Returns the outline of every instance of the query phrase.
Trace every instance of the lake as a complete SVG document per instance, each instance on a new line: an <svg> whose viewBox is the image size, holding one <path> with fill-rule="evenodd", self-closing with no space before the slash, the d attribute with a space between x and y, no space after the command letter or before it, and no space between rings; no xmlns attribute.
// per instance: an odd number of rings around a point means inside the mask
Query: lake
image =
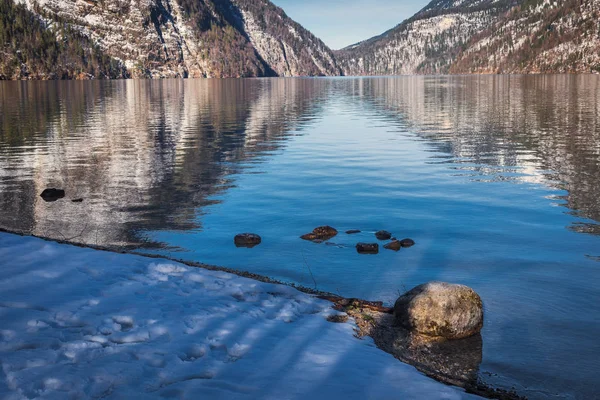
<svg viewBox="0 0 600 400"><path fill-rule="evenodd" d="M74 242L128 249L238 269L338 294L393 303L400 293L432 279L469 285L481 295L486 311L480 376L488 383L533 398L594 398L600 391L600 235L600 76L468 76L430 77L52 82L0 82L0 228ZM417 245L396 252L383 249L376 255L358 255L354 246L359 241L375 242L374 232L384 228L399 238L413 238ZM327 223L341 232L327 243L317 244L301 240L299 236ZM261 234L263 243L251 249L234 247L233 236L243 231ZM38 196L47 186L66 189L66 198L46 203ZM348 229L361 229L359 235L344 234Z"/></svg>

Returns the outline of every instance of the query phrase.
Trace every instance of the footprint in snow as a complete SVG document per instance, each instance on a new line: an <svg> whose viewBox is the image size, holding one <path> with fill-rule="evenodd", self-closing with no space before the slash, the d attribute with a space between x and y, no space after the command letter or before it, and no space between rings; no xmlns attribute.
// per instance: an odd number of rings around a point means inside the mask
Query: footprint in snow
<svg viewBox="0 0 600 400"><path fill-rule="evenodd" d="M125 332L131 330L134 326L134 321L132 317L128 316L113 316L112 319L116 324L120 325L120 327L121 331Z"/></svg>
<svg viewBox="0 0 600 400"><path fill-rule="evenodd" d="M196 344L192 344L183 349L184 350L177 355L182 361L187 362L191 362L203 357L206 353L207 350L205 346Z"/></svg>

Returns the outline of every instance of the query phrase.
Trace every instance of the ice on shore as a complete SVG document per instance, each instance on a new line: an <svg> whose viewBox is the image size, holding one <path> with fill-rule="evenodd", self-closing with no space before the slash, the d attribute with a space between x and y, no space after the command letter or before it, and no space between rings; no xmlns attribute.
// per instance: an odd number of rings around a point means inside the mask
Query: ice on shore
<svg viewBox="0 0 600 400"><path fill-rule="evenodd" d="M220 399L458 399L471 397L458 389L438 383L376 348L371 339L361 340L354 337L353 323L328 323L325 318L334 312L328 303L283 285L267 284L222 272L210 271L161 260L99 251L49 242L0 232L0 399L133 398Z"/></svg>

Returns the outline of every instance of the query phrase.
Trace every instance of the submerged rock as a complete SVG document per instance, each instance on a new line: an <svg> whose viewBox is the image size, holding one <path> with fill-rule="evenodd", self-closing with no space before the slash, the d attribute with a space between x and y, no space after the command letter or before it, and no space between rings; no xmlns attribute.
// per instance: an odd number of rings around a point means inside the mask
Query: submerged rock
<svg viewBox="0 0 600 400"><path fill-rule="evenodd" d="M65 197L65 191L61 189L51 188L46 188L40 195L44 201L49 202L53 202L57 200Z"/></svg>
<svg viewBox="0 0 600 400"><path fill-rule="evenodd" d="M316 228L310 233L301 236L302 239L311 241L320 242L328 240L332 238L338 234L338 231L334 228L330 226L321 226Z"/></svg>
<svg viewBox="0 0 600 400"><path fill-rule="evenodd" d="M404 247L411 247L416 244L415 243L414 240L413 240L409 238L406 238L399 241L403 248Z"/></svg>
<svg viewBox="0 0 600 400"><path fill-rule="evenodd" d="M379 250L379 245L376 243L358 243L356 246L357 252L361 254L377 254Z"/></svg>
<svg viewBox="0 0 600 400"><path fill-rule="evenodd" d="M235 236L234 241L236 247L242 247L251 248L260 244L261 242L261 238L259 235L251 233L243 233Z"/></svg>
<svg viewBox="0 0 600 400"><path fill-rule="evenodd" d="M389 232L384 230L381 230L377 232L376 231L375 235L378 240L387 240L391 238L392 236L393 235Z"/></svg>
<svg viewBox="0 0 600 400"><path fill-rule="evenodd" d="M349 230L344 233L348 234L354 234L361 233L361 231L357 229L352 229L354 230Z"/></svg>
<svg viewBox="0 0 600 400"><path fill-rule="evenodd" d="M479 295L472 289L467 286L442 282L430 282L414 288L398 298L394 306L394 315L397 322L407 329L424 335L442 337L448 339L459 339L468 337L479 333L483 325L483 306Z"/></svg>
<svg viewBox="0 0 600 400"><path fill-rule="evenodd" d="M399 251L402 247L401 242L397 240L395 240L383 246L386 249L397 251Z"/></svg>

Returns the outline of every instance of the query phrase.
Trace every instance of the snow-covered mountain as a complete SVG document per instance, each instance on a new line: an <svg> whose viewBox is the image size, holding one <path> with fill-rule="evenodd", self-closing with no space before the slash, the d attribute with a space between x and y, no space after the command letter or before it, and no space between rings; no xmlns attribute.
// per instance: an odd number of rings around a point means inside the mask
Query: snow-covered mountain
<svg viewBox="0 0 600 400"><path fill-rule="evenodd" d="M28 11L41 19L40 29L30 36L30 28L14 20L4 21L9 26L2 38L4 61L0 61L0 74L7 78L21 78L32 74L34 78L52 77L52 67L42 68L34 50L28 58L22 54L21 47L29 45L35 49L49 45L47 39L41 43L22 43L49 30L56 38L57 44L51 44L60 49L64 41L72 41L70 35L74 34L88 41L82 47L98 46L96 52L125 68L127 77L232 77L257 76L339 75L340 71L329 48L311 33L292 20L280 9L267 0L1 0L3 9L16 8L18 14L34 20L12 1L22 2ZM87 69L88 59L81 56L73 66ZM20 43L15 43L14 36L20 32ZM79 49L70 49L67 54L77 53ZM69 30L65 37L65 26Z"/></svg>
<svg viewBox="0 0 600 400"><path fill-rule="evenodd" d="M348 47L335 53L345 75L390 75L424 73L446 73L457 55L472 37L486 29L508 10L519 2L512 0L433 0L414 16L381 35Z"/></svg>
<svg viewBox="0 0 600 400"><path fill-rule="evenodd" d="M433 0L414 16L380 35L335 52L331 51L324 43L286 15L284 11L267 0L0 0L0 79L43 79L109 77L216 77L378 75L455 73L600 72L600 0Z"/></svg>
<svg viewBox="0 0 600 400"><path fill-rule="evenodd" d="M381 35L336 52L337 59L345 75L380 75L454 73L501 73L600 72L600 0L433 0L413 17Z"/></svg>
<svg viewBox="0 0 600 400"><path fill-rule="evenodd" d="M449 72L458 73L514 73L577 72L581 73L600 72L600 0L529 0L505 14L495 23L480 33L472 37L464 51L459 55L451 67Z"/></svg>

